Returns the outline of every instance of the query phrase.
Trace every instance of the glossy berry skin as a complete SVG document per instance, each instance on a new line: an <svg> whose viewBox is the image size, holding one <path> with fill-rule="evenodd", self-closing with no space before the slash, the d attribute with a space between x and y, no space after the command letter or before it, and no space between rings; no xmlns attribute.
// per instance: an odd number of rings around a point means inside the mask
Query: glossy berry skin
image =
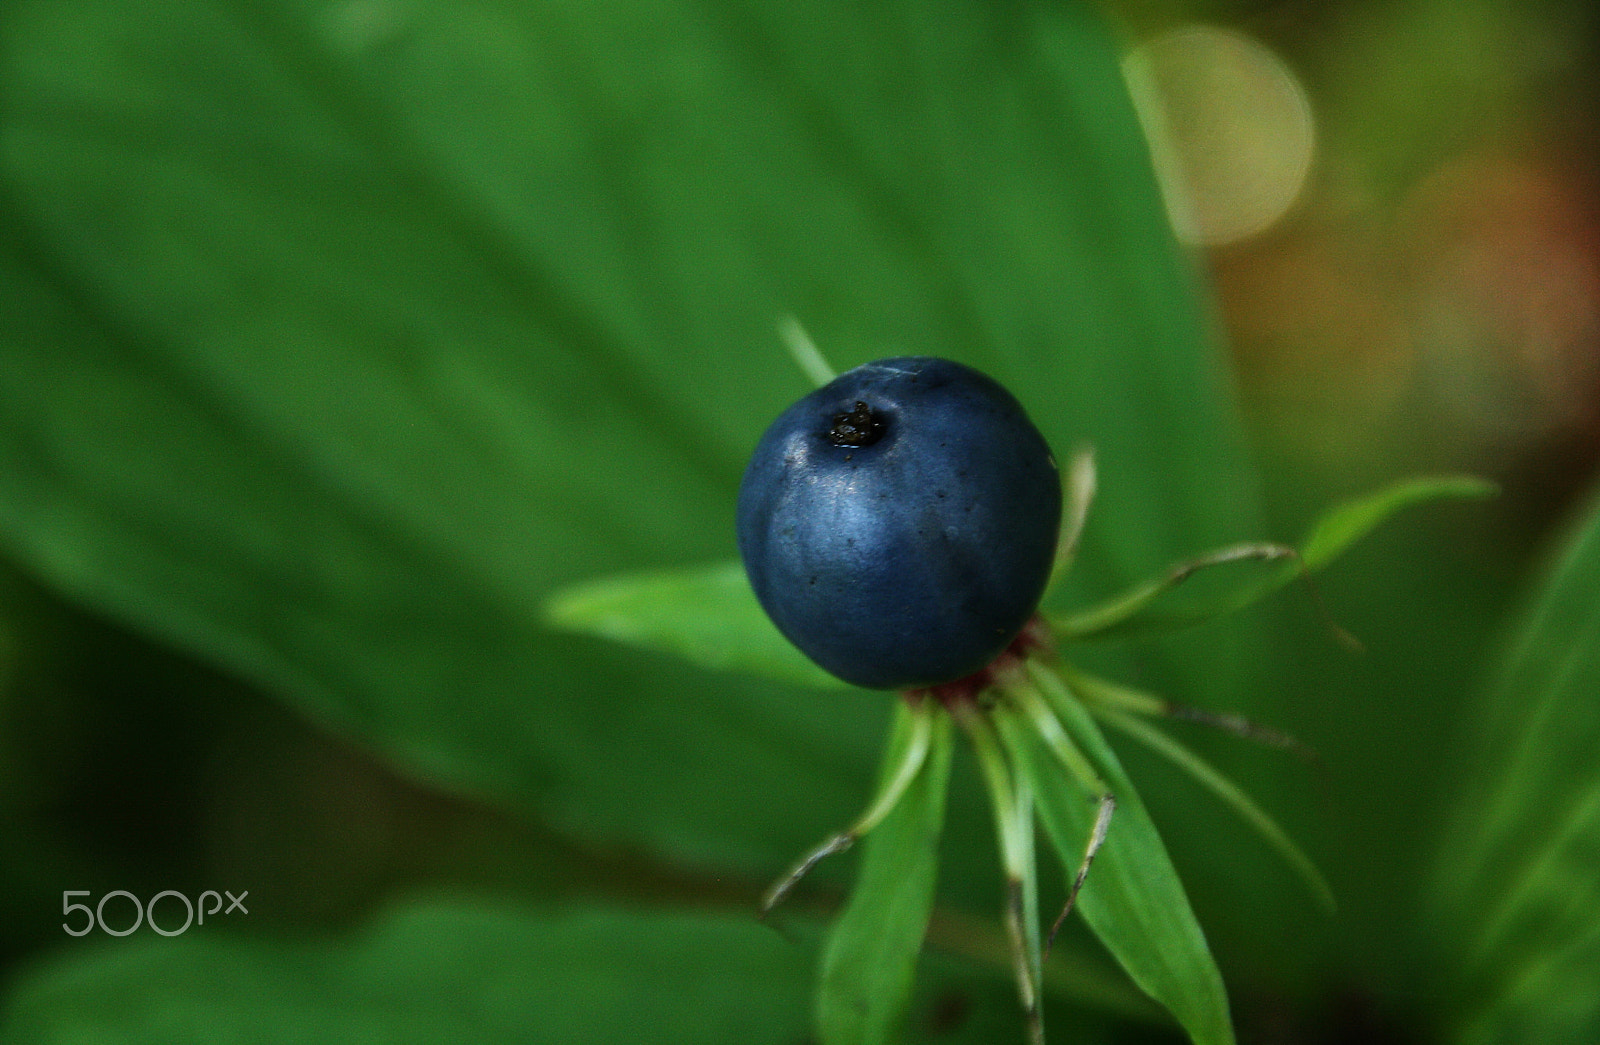
<svg viewBox="0 0 1600 1045"><path fill-rule="evenodd" d="M1050 572L1059 533L1061 502L1059 473L1046 443L1014 397L990 378L961 364L930 357L901 357L872 362L850 371L792 405L763 434L746 469L738 498L737 527L740 550L754 592L781 632L819 665L845 681L872 689L911 689L947 683L983 669L1016 637L1037 606Z"/></svg>

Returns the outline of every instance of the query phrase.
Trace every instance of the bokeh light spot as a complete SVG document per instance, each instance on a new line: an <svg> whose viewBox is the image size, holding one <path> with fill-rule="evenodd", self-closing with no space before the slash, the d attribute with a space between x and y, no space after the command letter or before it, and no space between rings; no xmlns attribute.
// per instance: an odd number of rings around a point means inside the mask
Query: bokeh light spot
<svg viewBox="0 0 1600 1045"><path fill-rule="evenodd" d="M1175 232L1187 243L1210 246L1232 243L1260 233L1281 219L1292 208L1310 172L1315 148L1315 128L1311 107L1301 82L1276 54L1259 42L1240 33L1215 27L1189 26L1157 36L1138 45L1124 60L1124 69L1146 134Z"/></svg>

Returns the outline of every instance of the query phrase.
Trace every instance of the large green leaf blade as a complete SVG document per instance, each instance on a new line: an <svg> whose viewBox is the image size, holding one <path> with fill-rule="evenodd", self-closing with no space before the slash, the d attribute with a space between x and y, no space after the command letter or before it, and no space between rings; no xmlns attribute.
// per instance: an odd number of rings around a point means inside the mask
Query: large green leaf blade
<svg viewBox="0 0 1600 1045"><path fill-rule="evenodd" d="M1051 702L1068 736L1087 756L1118 802L1104 841L1076 905L1097 936L1139 986L1169 1009L1196 1045L1232 1045L1234 1037L1227 996L1219 971L1161 838L1133 784L1086 709L1068 694L1055 693ZM1008 732L1008 745L1034 787L1039 816L1062 864L1070 871L1076 870L1095 819L1096 803L1085 796L1081 784L1068 776L1027 721L1006 716L1002 721Z"/></svg>
<svg viewBox="0 0 1600 1045"><path fill-rule="evenodd" d="M880 1045L896 1040L910 995L913 976L933 906L938 864L938 842L943 824L953 740L950 717L931 705L913 710L902 709L885 755L884 772L891 773L904 749L909 733L909 715L932 715L933 734L925 761L894 809L863 842L864 857L848 902L830 929L824 948L816 1006L818 1028L823 1045Z"/></svg>
<svg viewBox="0 0 1600 1045"><path fill-rule="evenodd" d="M861 787L883 709L861 701L803 699L784 687L684 670L545 629L538 610L546 594L574 580L728 557L738 470L764 424L805 388L774 333L777 316L796 312L840 367L897 350L935 353L974 363L1016 390L1059 450L1085 439L1098 446L1107 482L1078 579L1100 591L1253 525L1254 502L1218 359L1205 340L1189 272L1173 247L1109 34L1089 7L900 6L651 0L622 19L592 3L403 5L366 19L363 6L190 0L162 6L22 0L0 11L1 278L13 307L0 310L0 534L6 553L67 596L246 677L411 772L489 795L582 836L635 840L686 858L769 867L804 845ZM1151 657L1170 680L1226 680L1228 653L1182 667Z"/></svg>
<svg viewBox="0 0 1600 1045"><path fill-rule="evenodd" d="M1455 1009L1456 1041L1478 1045L1501 1041L1588 1042L1600 1035L1600 997L1595 990L1595 969L1600 967L1600 879L1594 874L1600 849L1600 777L1594 753L1600 749L1600 719L1594 705L1600 690L1600 503L1594 503L1539 591L1490 690L1476 727L1481 749L1471 762L1453 831L1439 855L1436 915L1446 950L1445 975Z"/></svg>
<svg viewBox="0 0 1600 1045"><path fill-rule="evenodd" d="M810 970L804 954L749 917L589 909L544 914L507 904L432 901L402 908L353 938L305 942L269 941L194 926L180 937L118 940L92 951L45 963L20 980L0 1011L0 1037L11 1045L242 1043L302 1043L352 1041L513 1043L696 1042L794 1042L806 1034Z"/></svg>

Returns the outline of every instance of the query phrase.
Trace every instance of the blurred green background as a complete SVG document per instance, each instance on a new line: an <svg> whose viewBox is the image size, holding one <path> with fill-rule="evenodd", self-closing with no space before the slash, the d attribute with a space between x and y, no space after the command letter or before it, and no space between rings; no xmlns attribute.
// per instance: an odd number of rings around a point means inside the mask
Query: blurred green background
<svg viewBox="0 0 1600 1045"><path fill-rule="evenodd" d="M1243 712L1295 734L1320 756L1315 764L1178 726L1287 825L1329 875L1342 907L1326 919L1254 837L1169 768L1125 751L1226 975L1243 1042L1600 1041L1597 739L1596 552L1562 552L1584 520L1600 439L1600 219L1595 12L1584 2L884 3L180 0L153 6L11 0L0 9L0 1035L8 1041L806 1041L817 929L851 877L849 855L821 869L775 932L752 917L759 890L866 799L889 701L721 675L543 628L538 607L560 586L607 573L729 558L737 477L762 427L807 387L776 336L779 316L797 315L838 369L891 353L942 354L978 365L1015 390L1058 450L1093 443L1103 488L1068 599L1086 599L1228 540L1293 540L1328 502L1414 471L1470 471L1502 482L1498 502L1425 508L1393 522L1303 592L1190 634L1082 652L1085 662L1188 703ZM959 762L931 947L905 1034L914 1041L1021 1040L998 929L999 873L973 766ZM1049 1018L1061 1041L1166 1041L1176 1034L1133 1003L1085 932L1068 926ZM65 934L62 893L249 891L248 910L168 937ZM1317 602L1367 646L1358 656L1332 641Z"/></svg>

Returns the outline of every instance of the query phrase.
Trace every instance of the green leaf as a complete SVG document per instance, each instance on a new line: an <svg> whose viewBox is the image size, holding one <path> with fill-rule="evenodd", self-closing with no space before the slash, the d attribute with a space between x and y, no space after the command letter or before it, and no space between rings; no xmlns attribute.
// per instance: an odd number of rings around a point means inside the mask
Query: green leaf
<svg viewBox="0 0 1600 1045"><path fill-rule="evenodd" d="M1314 572L1323 568L1390 516L1408 507L1434 501L1452 499L1483 499L1495 496L1499 488L1493 482L1470 476L1415 477L1400 481L1372 493L1343 503L1324 513L1316 522L1299 546L1300 560L1306 570Z"/></svg>
<svg viewBox="0 0 1600 1045"><path fill-rule="evenodd" d="M120 939L100 947L80 942L18 980L0 1015L0 1037L11 1045L180 1045L188 1043L460 1042L493 1043L715 1042L788 1044L805 1038L810 971L804 953L749 917L585 909L543 914L508 905L431 901L400 908L368 930L346 939L311 942L275 942L193 927L180 937Z"/></svg>
<svg viewBox="0 0 1600 1045"><path fill-rule="evenodd" d="M1331 914L1337 906L1331 888L1320 871L1271 816L1237 785L1200 756L1142 717L1107 706L1091 704L1091 712L1113 728L1136 740L1174 764L1230 808L1260 836L1300 878L1325 912Z"/></svg>
<svg viewBox="0 0 1600 1045"><path fill-rule="evenodd" d="M181 0L163 5L23 0L4 6L0 73L0 549L59 594L248 680L417 777L485 795L567 832L763 874L804 846L860 794L882 723L882 705L694 671L547 629L539 611L549 593L580 579L729 558L738 474L763 425L807 389L777 338L777 317L796 314L838 367L903 350L943 355L980 367L1014 390L1058 449L1092 441L1106 479L1071 587L1106 591L1256 522L1254 495L1218 356L1205 338L1191 272L1173 245L1109 32L1092 5L860 5L838 0L640 0L621 19L609 5L476 0L450 5ZM1231 688L1250 658L1222 650L1181 665L1156 652L1145 663L1196 688Z"/></svg>
<svg viewBox="0 0 1600 1045"><path fill-rule="evenodd" d="M1556 1043L1592 1042L1600 1033L1600 996L1595 989L1595 969L1600 966L1600 880L1594 872L1600 848L1600 717L1594 713L1600 691L1600 501L1596 501L1535 599L1475 721L1481 751L1465 760L1456 827L1439 853L1436 919L1447 948L1444 954L1459 1043L1533 1041Z"/></svg>
<svg viewBox="0 0 1600 1045"><path fill-rule="evenodd" d="M545 604L546 619L552 626L679 656L709 670L743 671L777 680L828 688L841 688L847 685L806 658L777 630L757 600L738 561L675 571L654 571L614 576L565 588L552 595Z"/></svg>
<svg viewBox="0 0 1600 1045"><path fill-rule="evenodd" d="M1406 507L1443 499L1479 499L1493 496L1499 488L1493 483L1470 476L1412 477L1329 509L1318 519L1298 549L1267 543L1236 544L1181 563L1154 580L1144 581L1123 593L1082 611L1050 615L1054 629L1065 639L1105 638L1154 629L1185 627L1234 613L1262 600L1301 577L1320 571L1386 519ZM1257 571L1237 570L1225 584L1215 585L1205 596L1182 601L1166 597L1199 573L1220 567L1263 562L1273 564L1266 578Z"/></svg>
<svg viewBox="0 0 1600 1045"><path fill-rule="evenodd" d="M898 766L910 733L910 715L932 715L932 744L922 766L892 812L864 839L862 864L847 905L830 928L823 954L816 1006L819 1033L825 1045L874 1045L895 1040L910 996L913 977L932 908L953 741L950 718L930 700L917 709L902 709L884 756L885 777Z"/></svg>
<svg viewBox="0 0 1600 1045"><path fill-rule="evenodd" d="M1065 690L1043 684L1045 671L1034 674L1071 741L1087 755L1101 779L1108 785L1117 803L1105 840L1079 896L1077 908L1097 936L1139 986L1171 1011L1196 1045L1230 1045L1235 1041L1222 978L1165 847L1136 789L1085 708ZM1064 868L1076 870L1095 820L1096 804L1052 756L1029 721L1004 710L997 714L1020 772L1031 778L1040 818Z"/></svg>

